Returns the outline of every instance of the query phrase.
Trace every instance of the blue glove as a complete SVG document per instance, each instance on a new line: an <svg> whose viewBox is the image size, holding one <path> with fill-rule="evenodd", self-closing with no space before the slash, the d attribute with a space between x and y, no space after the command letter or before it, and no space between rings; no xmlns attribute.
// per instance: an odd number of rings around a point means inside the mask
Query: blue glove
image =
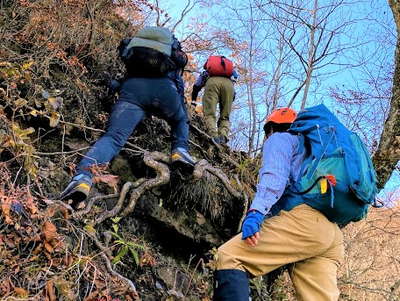
<svg viewBox="0 0 400 301"><path fill-rule="evenodd" d="M253 235L257 232L259 232L262 223L265 217L263 214L256 210L253 210L248 212L246 217L243 222L242 227L242 240L244 240L249 237Z"/></svg>

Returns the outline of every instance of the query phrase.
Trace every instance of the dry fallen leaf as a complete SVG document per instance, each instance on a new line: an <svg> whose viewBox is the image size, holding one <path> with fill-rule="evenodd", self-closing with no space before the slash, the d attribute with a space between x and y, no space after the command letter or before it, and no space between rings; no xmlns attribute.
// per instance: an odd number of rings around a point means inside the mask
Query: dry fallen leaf
<svg viewBox="0 0 400 301"><path fill-rule="evenodd" d="M11 281L9 279L5 279L4 281L0 283L0 295L4 296L9 294L13 286L12 285Z"/></svg>
<svg viewBox="0 0 400 301"><path fill-rule="evenodd" d="M107 175L99 175L94 177L93 180L96 183L101 183L99 182L105 183L111 187L115 189L116 189L117 185L119 181L119 177L115 175L105 174Z"/></svg>
<svg viewBox="0 0 400 301"><path fill-rule="evenodd" d="M11 238L11 240L9 237L5 237L5 240L4 241L7 246L7 247L12 249L16 247L16 245L14 239Z"/></svg>
<svg viewBox="0 0 400 301"><path fill-rule="evenodd" d="M74 295L73 290L72 288L74 284L70 282L60 278L54 281L54 283L60 296L64 297L63 299L67 301L72 301L76 300L76 296Z"/></svg>
<svg viewBox="0 0 400 301"><path fill-rule="evenodd" d="M53 253L54 252L54 248L47 242L44 242L44 246L45 248L49 253Z"/></svg>
<svg viewBox="0 0 400 301"><path fill-rule="evenodd" d="M2 202L1 206L2 214L5 219L5 223L8 224L12 224L12 218L11 220L10 210L11 208L10 204L3 202Z"/></svg>
<svg viewBox="0 0 400 301"><path fill-rule="evenodd" d="M49 118L49 123L50 127L56 127L58 124L60 120L60 114L56 112L51 112L51 114Z"/></svg>
<svg viewBox="0 0 400 301"><path fill-rule="evenodd" d="M31 66L36 62L34 61L28 61L24 63L21 68L22 70L26 70L31 68Z"/></svg>
<svg viewBox="0 0 400 301"><path fill-rule="evenodd" d="M32 214L36 214L38 212L38 208L36 206L34 202L34 199L32 195L28 189L26 200L25 203L26 206Z"/></svg>
<svg viewBox="0 0 400 301"><path fill-rule="evenodd" d="M19 99L15 100L14 105L17 107L22 107L28 104L27 100L26 100L22 98L17 98Z"/></svg>
<svg viewBox="0 0 400 301"><path fill-rule="evenodd" d="M54 110L56 110L62 106L63 102L63 98L61 97L49 97L47 100Z"/></svg>
<svg viewBox="0 0 400 301"><path fill-rule="evenodd" d="M37 255L41 252L43 248L42 244L40 244L33 250L32 254Z"/></svg>
<svg viewBox="0 0 400 301"><path fill-rule="evenodd" d="M52 280L48 280L46 284L46 300L51 301L55 301L57 300L54 287L54 284Z"/></svg>
<svg viewBox="0 0 400 301"><path fill-rule="evenodd" d="M19 287L15 287L14 289L15 293L19 296L17 297L25 298L27 297L29 293L28 292L28 291L24 289Z"/></svg>
<svg viewBox="0 0 400 301"><path fill-rule="evenodd" d="M57 231L56 226L49 221L46 221L43 226L43 229L42 229L45 239L46 242L49 242L56 238L57 234Z"/></svg>

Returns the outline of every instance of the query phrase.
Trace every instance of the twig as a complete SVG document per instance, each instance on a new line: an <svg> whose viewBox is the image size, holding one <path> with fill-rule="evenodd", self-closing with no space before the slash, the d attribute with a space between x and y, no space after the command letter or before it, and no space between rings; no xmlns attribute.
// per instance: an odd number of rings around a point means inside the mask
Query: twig
<svg viewBox="0 0 400 301"><path fill-rule="evenodd" d="M43 203L44 202L48 205L52 205L56 204L60 206L65 208L66 209L71 211L72 213L74 210L71 206L64 202L60 200L53 200L47 199L43 199Z"/></svg>
<svg viewBox="0 0 400 301"><path fill-rule="evenodd" d="M78 269L78 275L79 275L76 282L78 285L78 290L79 292L80 280L83 274L86 271L87 261L86 264L82 272L80 271L81 269L81 265L79 264L77 265ZM81 237L79 246L79 250L78 257L80 258L82 257L83 239L83 234L85 233L81 233Z"/></svg>
<svg viewBox="0 0 400 301"><path fill-rule="evenodd" d="M81 125L65 121L60 120L59 122L61 123L75 127L82 128L90 130L99 132L104 133L105 133L105 131L100 129L95 129L97 128L90 127L83 125ZM49 116L45 115L43 116L50 118Z"/></svg>
<svg viewBox="0 0 400 301"><path fill-rule="evenodd" d="M72 154L73 153L79 152L81 151L89 148L89 145L88 147L84 147L76 150L69 151L53 152L48 153L44 152L34 152L35 155L42 155L46 156L57 155Z"/></svg>
<svg viewBox="0 0 400 301"><path fill-rule="evenodd" d="M126 145L130 146L139 150L140 152L144 153L148 150L143 149L136 145L129 142L126 142Z"/></svg>
<svg viewBox="0 0 400 301"><path fill-rule="evenodd" d="M121 151L125 151L136 154L143 154L143 151L139 151L128 148L121 148Z"/></svg>
<svg viewBox="0 0 400 301"><path fill-rule="evenodd" d="M79 292L80 280L81 278L86 270L87 270L88 263L86 260L84 268L81 272L80 270L80 266L79 264L77 265L78 269L78 273L79 275L76 280L76 282L78 285L78 290ZM79 253L78 255L80 259L82 257L83 241L84 236L83 235L84 233L81 234Z"/></svg>
<svg viewBox="0 0 400 301"><path fill-rule="evenodd" d="M200 259L193 270L190 276L190 277L187 289L185 295L184 293L185 297L188 293L190 289L191 284L194 277L194 273L195 273L200 263L203 263L204 265L204 261L201 257Z"/></svg>
<svg viewBox="0 0 400 301"><path fill-rule="evenodd" d="M67 126L63 125L63 130L61 144L61 151L64 152L65 142L66 127Z"/></svg>
<svg viewBox="0 0 400 301"><path fill-rule="evenodd" d="M23 167L21 166L18 171L12 184L13 188L14 187L18 178L19 174L21 171Z"/></svg>
<svg viewBox="0 0 400 301"><path fill-rule="evenodd" d="M90 295L93 290L94 286L95 286L95 282L97 275L97 268L95 267L93 278L93 280L90 287L89 292L88 290L87 295Z"/></svg>
<svg viewBox="0 0 400 301"><path fill-rule="evenodd" d="M123 281L127 283L131 290L135 298L135 299L139 297L135 286L131 280L123 276L117 272L112 268L111 263L107 256L103 253L101 254L106 263L107 268L110 273L114 276L118 277L119 278Z"/></svg>
<svg viewBox="0 0 400 301"><path fill-rule="evenodd" d="M235 174L235 179L237 182L238 186L239 186L241 191L243 191L244 205L243 209L242 216L239 222L237 232L240 232L241 230L241 226L247 214L249 203L249 198L245 192L244 194L244 190L242 185L237 174Z"/></svg>
<svg viewBox="0 0 400 301"><path fill-rule="evenodd" d="M197 130L196 131L204 136L210 140L213 138L205 132L200 129L192 124L190 124L190 128L193 129Z"/></svg>
<svg viewBox="0 0 400 301"><path fill-rule="evenodd" d="M176 285L177 279L178 269L175 270L174 282L172 290L176 290Z"/></svg>

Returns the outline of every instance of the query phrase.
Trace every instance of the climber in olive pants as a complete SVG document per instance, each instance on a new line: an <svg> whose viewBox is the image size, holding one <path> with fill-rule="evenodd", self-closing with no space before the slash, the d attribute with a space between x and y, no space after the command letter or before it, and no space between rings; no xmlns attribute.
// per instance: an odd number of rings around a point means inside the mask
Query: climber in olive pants
<svg viewBox="0 0 400 301"><path fill-rule="evenodd" d="M230 122L229 120L232 109L232 104L235 97L234 84L238 77L238 73L234 70L231 77L215 76L209 76L208 71L203 71L193 86L192 97L192 104L196 105L196 99L199 92L205 86L205 90L202 98L204 118L208 133L216 143L227 143L230 130ZM219 106L219 116L218 123L216 116L217 106Z"/></svg>

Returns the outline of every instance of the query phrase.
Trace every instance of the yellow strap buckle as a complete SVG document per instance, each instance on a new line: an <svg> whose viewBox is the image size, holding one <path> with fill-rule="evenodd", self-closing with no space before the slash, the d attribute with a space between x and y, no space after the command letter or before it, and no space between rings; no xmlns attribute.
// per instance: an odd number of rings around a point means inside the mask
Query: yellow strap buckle
<svg viewBox="0 0 400 301"><path fill-rule="evenodd" d="M325 178L324 178L320 180L320 190L321 194L325 194L327 192L328 188L328 180Z"/></svg>

